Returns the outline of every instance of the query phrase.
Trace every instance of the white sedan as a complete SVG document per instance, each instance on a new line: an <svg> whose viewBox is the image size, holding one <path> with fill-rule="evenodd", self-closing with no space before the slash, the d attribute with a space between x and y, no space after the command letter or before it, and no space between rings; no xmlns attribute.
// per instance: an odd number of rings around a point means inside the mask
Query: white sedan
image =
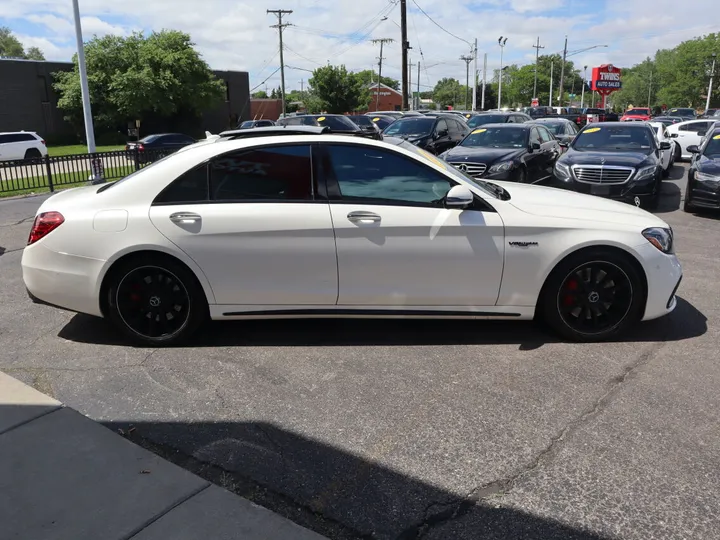
<svg viewBox="0 0 720 540"><path fill-rule="evenodd" d="M709 127L713 124L713 120L691 120L667 126L667 131L670 137L674 139L679 145L679 151L676 155L676 159L691 159L693 154L686 149L690 146L701 144L704 134Z"/></svg>
<svg viewBox="0 0 720 540"><path fill-rule="evenodd" d="M671 137L665 125L660 122L649 122L649 124L654 130L659 148L662 142L667 142L671 145L669 149L661 150L661 160L663 171L663 177L668 177L673 166L679 151L677 140Z"/></svg>
<svg viewBox="0 0 720 540"><path fill-rule="evenodd" d="M383 142L337 135L268 135L261 137L209 139L163 159L115 183L67 190L51 197L38 210L22 260L23 279L34 301L106 318L132 339L149 345L174 344L190 336L204 320L315 317L441 317L516 320L540 318L568 340L593 341L614 338L643 320L656 319L674 310L682 269L673 251L673 232L663 220L631 205L553 188L476 180L405 141L393 146Z"/></svg>

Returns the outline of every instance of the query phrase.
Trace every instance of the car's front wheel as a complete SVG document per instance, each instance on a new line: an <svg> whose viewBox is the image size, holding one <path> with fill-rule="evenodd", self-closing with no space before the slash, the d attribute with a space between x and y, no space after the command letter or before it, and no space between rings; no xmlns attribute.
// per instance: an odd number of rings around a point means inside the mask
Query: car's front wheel
<svg viewBox="0 0 720 540"><path fill-rule="evenodd" d="M613 250L598 248L584 250L566 258L550 274L541 294L539 310L544 321L561 336L573 341L604 341L618 336L636 324L641 319L645 295L644 282L639 272L626 256Z"/></svg>
<svg viewBox="0 0 720 540"><path fill-rule="evenodd" d="M108 318L117 328L132 340L145 345L156 346L176 345L188 338L208 316L208 306L202 288L190 271L181 264L163 256L151 256L130 259L112 270L106 289L107 309L105 310Z"/></svg>

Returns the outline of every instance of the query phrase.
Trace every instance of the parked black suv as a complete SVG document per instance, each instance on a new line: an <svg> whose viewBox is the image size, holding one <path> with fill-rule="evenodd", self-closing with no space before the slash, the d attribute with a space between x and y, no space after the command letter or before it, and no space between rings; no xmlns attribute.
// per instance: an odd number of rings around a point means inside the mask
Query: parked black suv
<svg viewBox="0 0 720 540"><path fill-rule="evenodd" d="M684 211L692 212L699 208L705 208L720 209L720 128L715 128L707 132L702 146L690 145L687 149L696 157L692 161L688 172L687 185L684 204Z"/></svg>
<svg viewBox="0 0 720 540"><path fill-rule="evenodd" d="M638 206L655 207L659 201L662 179L661 151L670 149L670 143L665 141L658 145L652 127L645 123L635 122L606 122L601 124L589 124L579 132L564 155L556 163L554 173L556 184L567 189L633 203Z"/></svg>
<svg viewBox="0 0 720 540"><path fill-rule="evenodd" d="M457 145L470 131L468 127L461 119L457 119L449 115L441 115L439 116L414 116L400 118L387 127L383 132L383 136L396 137L405 139L419 147L434 154L439 154Z"/></svg>
<svg viewBox="0 0 720 540"><path fill-rule="evenodd" d="M325 127L329 128L329 133L348 135L369 138L376 138L375 134L364 131L356 124L344 115L332 114L316 114L312 115L301 115L278 119L277 126L304 126Z"/></svg>
<svg viewBox="0 0 720 540"><path fill-rule="evenodd" d="M561 146L545 126L530 123L512 124L490 124L474 130L456 147L444 153L440 157L462 171L476 178L503 180L509 180L524 183L536 183L552 177L554 164L562 152Z"/></svg>
<svg viewBox="0 0 720 540"><path fill-rule="evenodd" d="M487 112L477 114L468 119L467 126L472 129L488 124L509 123L522 123L531 121L533 119L526 114L521 112Z"/></svg>

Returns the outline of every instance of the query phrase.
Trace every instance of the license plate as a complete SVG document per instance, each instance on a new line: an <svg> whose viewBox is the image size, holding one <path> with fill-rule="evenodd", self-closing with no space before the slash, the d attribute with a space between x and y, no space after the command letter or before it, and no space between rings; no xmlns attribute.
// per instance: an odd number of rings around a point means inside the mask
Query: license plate
<svg viewBox="0 0 720 540"><path fill-rule="evenodd" d="M592 184L590 193L594 195L608 195L610 192L610 186L602 185L593 185Z"/></svg>

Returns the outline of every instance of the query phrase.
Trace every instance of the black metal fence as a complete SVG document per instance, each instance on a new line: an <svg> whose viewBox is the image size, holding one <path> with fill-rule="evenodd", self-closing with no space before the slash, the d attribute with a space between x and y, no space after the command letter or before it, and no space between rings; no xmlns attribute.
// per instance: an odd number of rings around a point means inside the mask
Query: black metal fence
<svg viewBox="0 0 720 540"><path fill-rule="evenodd" d="M0 196L47 190L51 192L63 187L71 187L119 179L175 151L168 149L147 149L141 150L135 149L86 154L36 158L12 161L0 161Z"/></svg>

